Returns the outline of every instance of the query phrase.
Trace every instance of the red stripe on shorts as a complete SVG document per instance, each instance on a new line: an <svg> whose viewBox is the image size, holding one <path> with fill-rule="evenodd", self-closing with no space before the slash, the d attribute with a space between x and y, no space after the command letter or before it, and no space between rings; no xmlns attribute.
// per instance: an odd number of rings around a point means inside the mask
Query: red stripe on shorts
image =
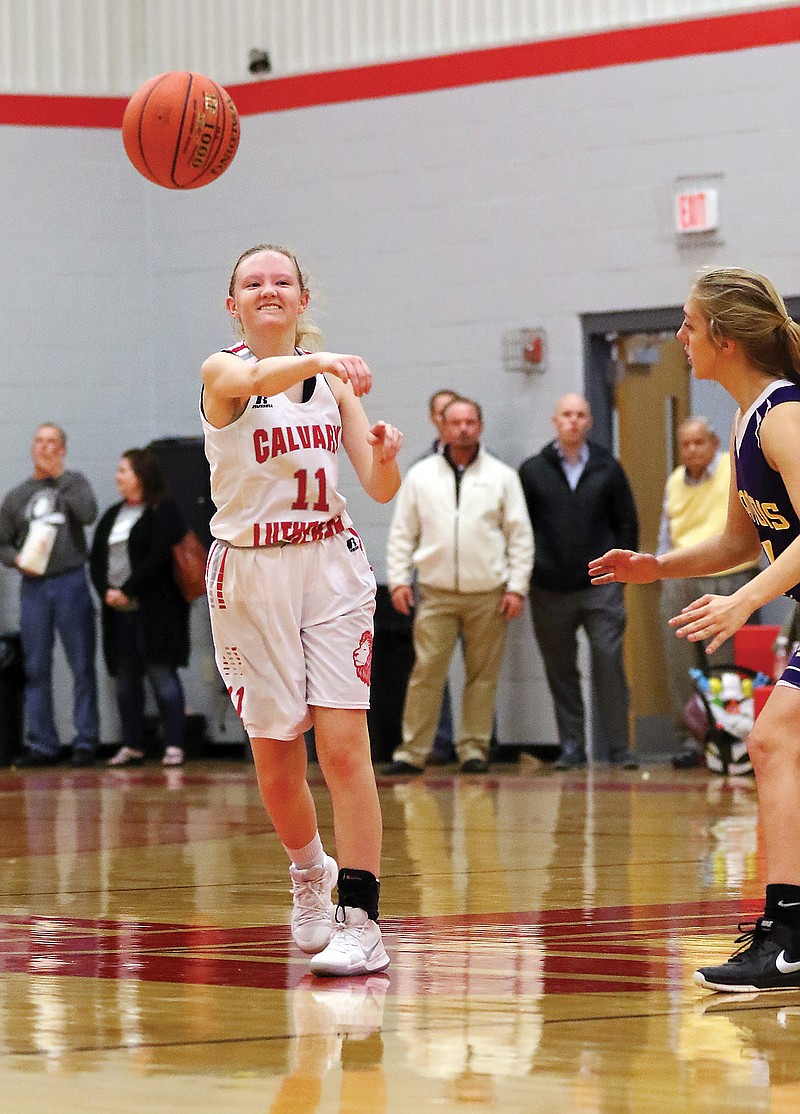
<svg viewBox="0 0 800 1114"><path fill-rule="evenodd" d="M227 606L224 597L223 588L224 570L225 564L229 550L225 546L218 568L215 586L215 593L217 605L220 610L225 609Z"/></svg>

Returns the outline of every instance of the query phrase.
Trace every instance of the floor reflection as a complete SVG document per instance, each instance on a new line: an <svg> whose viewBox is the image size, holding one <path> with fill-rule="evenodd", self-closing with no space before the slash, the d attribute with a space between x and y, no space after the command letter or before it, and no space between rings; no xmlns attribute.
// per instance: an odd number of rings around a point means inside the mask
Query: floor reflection
<svg viewBox="0 0 800 1114"><path fill-rule="evenodd" d="M291 993L295 1037L292 1042L291 1065L269 1110L273 1114L314 1114L320 1107L324 1076L333 1069L339 1070L339 1107L340 1111L371 1111L382 1114L387 1110L387 1086L383 1063L384 1048L382 1034L385 1000L390 982L389 976L381 974L361 979L321 980L307 975Z"/></svg>
<svg viewBox="0 0 800 1114"><path fill-rule="evenodd" d="M156 1110L165 1077L197 1111L322 1112L457 1110L466 1106L505 1111L681 1111L787 1111L800 1101L800 995L706 996L690 983L694 966L729 955L737 921L757 915L763 886L757 805L753 787L655 769L647 779L598 768L579 775L557 776L531 766L472 780L440 773L380 787L386 827L382 922L392 961L388 974L353 980L316 980L288 937L289 889L284 853L267 827L248 766L207 762L166 779L159 770L38 773L0 777L0 1081L22 1114L42 1107L24 1081L46 1073L56 1103L125 1114L130 1096ZM318 795L323 838L332 843L330 808ZM69 1085L81 1078L94 1105L70 1098Z"/></svg>

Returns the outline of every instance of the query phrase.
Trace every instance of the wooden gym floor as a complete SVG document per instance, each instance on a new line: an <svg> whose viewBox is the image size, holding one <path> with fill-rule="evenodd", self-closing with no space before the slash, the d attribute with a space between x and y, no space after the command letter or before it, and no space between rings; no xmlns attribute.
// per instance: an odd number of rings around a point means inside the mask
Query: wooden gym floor
<svg viewBox="0 0 800 1114"><path fill-rule="evenodd" d="M2 772L0 776L0 1110L24 1114L49 1110L118 1114L188 1110L201 1114L422 1114L429 1111L570 1112L786 1112L800 1109L800 992L743 996L710 995L690 983L695 965L728 956L737 924L758 914L763 886L754 788L658 766L630 774L599 766L588 772L557 774L531 760L470 779L444 768L410 781L380 781L385 823L382 920L392 965L386 975L350 980L315 980L288 939L288 866L259 804L251 765L210 759L179 769ZM331 846L329 807L315 770L322 833Z"/></svg>

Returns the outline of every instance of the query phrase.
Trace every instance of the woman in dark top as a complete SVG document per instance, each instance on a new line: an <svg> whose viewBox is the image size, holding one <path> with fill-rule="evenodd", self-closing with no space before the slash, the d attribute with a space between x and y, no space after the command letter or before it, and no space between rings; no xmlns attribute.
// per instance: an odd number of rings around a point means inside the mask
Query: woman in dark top
<svg viewBox="0 0 800 1114"><path fill-rule="evenodd" d="M143 735L145 698L144 677L151 683L162 724L165 747L163 765L180 766L184 759L185 700L177 668L187 664L189 655L189 606L177 588L172 571L172 546L185 534L186 526L175 502L169 497L165 478L157 457L147 449L130 449L122 455L116 473L116 483L123 500L107 509L96 528L90 556L90 576L102 603L102 636L104 656L109 674L115 677L123 743L108 765L122 766L140 762L144 757Z"/></svg>

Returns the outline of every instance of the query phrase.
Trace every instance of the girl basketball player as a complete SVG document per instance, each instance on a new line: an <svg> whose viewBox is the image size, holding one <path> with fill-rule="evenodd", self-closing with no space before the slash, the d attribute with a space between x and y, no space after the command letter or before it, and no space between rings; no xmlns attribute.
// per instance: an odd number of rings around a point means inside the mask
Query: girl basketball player
<svg viewBox="0 0 800 1114"><path fill-rule="evenodd" d="M359 356L302 350L309 291L294 255L282 247L259 245L241 255L231 277L227 307L243 341L208 358L202 368L201 412L216 512L210 525L214 538L207 566L207 585L217 665L250 738L261 798L290 859L293 900L291 931L297 946L313 956L310 969L317 975L344 976L379 972L390 964L377 923L382 824L366 726L376 584L358 535L353 531L338 484L338 449L341 441L366 492L380 503L390 501L401 483L396 459L403 435L387 422L370 425L359 399L371 389L371 371ZM306 772L304 732L313 725L319 763L332 798L338 864L324 852ZM334 912L330 894L338 880L338 906Z"/></svg>
<svg viewBox="0 0 800 1114"><path fill-rule="evenodd" d="M765 276L741 269L720 269L700 276L689 293L679 334L696 378L719 381L739 405L731 436L732 472L726 527L722 533L692 547L657 556L614 549L589 565L593 583L648 583L658 579L709 575L753 559L761 545L771 563L751 581L728 597L704 595L669 621L680 638L709 641L707 649L710 654L734 634L761 605L784 594L800 600L800 326L789 317L782 299ZM765 849L767 883L765 911L754 925L741 926L740 948L725 964L698 969L693 981L711 990L743 992L800 987L800 673L800 654L794 654L751 731L748 747L756 776Z"/></svg>

